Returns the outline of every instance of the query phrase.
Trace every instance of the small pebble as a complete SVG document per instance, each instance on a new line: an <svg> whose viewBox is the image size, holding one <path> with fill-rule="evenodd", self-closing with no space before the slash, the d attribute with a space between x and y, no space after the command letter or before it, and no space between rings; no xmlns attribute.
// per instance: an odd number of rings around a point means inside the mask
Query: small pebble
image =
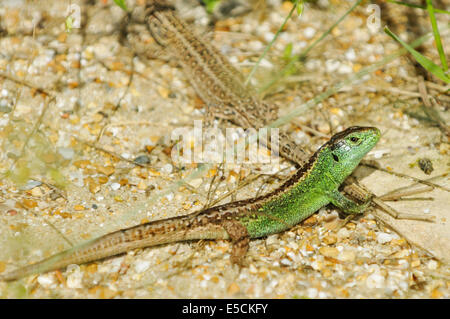
<svg viewBox="0 0 450 319"><path fill-rule="evenodd" d="M331 245L336 243L337 241L337 237L334 235L328 235L323 238L323 242L328 245Z"/></svg>
<svg viewBox="0 0 450 319"><path fill-rule="evenodd" d="M148 156L146 155L141 155L137 157L136 157L134 161L135 163L145 165L150 163L150 160Z"/></svg>
<svg viewBox="0 0 450 319"><path fill-rule="evenodd" d="M164 165L161 169L161 172L165 174L170 174L172 172L173 168L174 167L170 164L168 164Z"/></svg>
<svg viewBox="0 0 450 319"><path fill-rule="evenodd" d="M306 27L308 28L305 28L303 32L306 38L309 39L310 39L315 35L316 31L315 29L311 27Z"/></svg>
<svg viewBox="0 0 450 319"><path fill-rule="evenodd" d="M38 277L37 280L41 286L42 285L45 288L51 288L55 283L53 276L49 274L43 274Z"/></svg>
<svg viewBox="0 0 450 319"><path fill-rule="evenodd" d="M356 57L355 50L352 48L350 48L347 52L346 50L345 56L348 60L353 61L357 58Z"/></svg>
<svg viewBox="0 0 450 319"><path fill-rule="evenodd" d="M345 262L354 262L356 256L354 252L349 250L345 250L341 252L337 258L339 260Z"/></svg>
<svg viewBox="0 0 450 319"><path fill-rule="evenodd" d="M29 180L24 186L19 189L24 190L30 190L34 188L42 185L43 184L39 181L33 180Z"/></svg>
<svg viewBox="0 0 450 319"><path fill-rule="evenodd" d="M278 235L271 235L267 237L266 241L266 245L268 245L268 246L276 244L278 241Z"/></svg>
<svg viewBox="0 0 450 319"><path fill-rule="evenodd" d="M174 194L172 193L170 193L168 194L164 197L168 199L166 200L172 201L174 197Z"/></svg>
<svg viewBox="0 0 450 319"><path fill-rule="evenodd" d="M114 167L110 166L100 166L99 168L98 166L98 171L103 174L109 176L113 174L115 170Z"/></svg>
<svg viewBox="0 0 450 319"><path fill-rule="evenodd" d="M393 236L389 234L381 232L380 231L377 235L377 242L381 244L384 244L390 242L393 238Z"/></svg>
<svg viewBox="0 0 450 319"><path fill-rule="evenodd" d="M376 272L367 277L366 282L367 287L372 289L375 288L383 288L384 286L385 278L378 272Z"/></svg>
<svg viewBox="0 0 450 319"><path fill-rule="evenodd" d="M240 288L238 284L234 282L230 284L227 290L228 294L233 295L239 292L240 290Z"/></svg>
<svg viewBox="0 0 450 319"><path fill-rule="evenodd" d="M18 212L16 210L12 209L11 209L7 211L7 214L11 216L13 216L17 215Z"/></svg>
<svg viewBox="0 0 450 319"><path fill-rule="evenodd" d="M143 190L147 189L147 186L145 182L144 181L140 181L137 186L139 188L137 189Z"/></svg>
<svg viewBox="0 0 450 319"><path fill-rule="evenodd" d="M342 64L338 69L338 73L343 74L349 74L353 72L353 70L351 66L344 64Z"/></svg>
<svg viewBox="0 0 450 319"><path fill-rule="evenodd" d="M12 108L8 106L7 101L1 100L0 103L0 112L5 113L10 113L12 110Z"/></svg>
<svg viewBox="0 0 450 319"><path fill-rule="evenodd" d="M138 261L137 263L136 261L135 268L136 272L139 273L145 272L150 266L150 261Z"/></svg>
<svg viewBox="0 0 450 319"><path fill-rule="evenodd" d="M111 189L115 191L116 190L117 190L121 187L120 183L115 183L117 182L113 183L110 185Z"/></svg>
<svg viewBox="0 0 450 319"><path fill-rule="evenodd" d="M195 178L197 179L192 179L192 180L188 182L188 184L195 188L197 188L203 183L203 179L201 178Z"/></svg>
<svg viewBox="0 0 450 319"><path fill-rule="evenodd" d="M70 288L82 288L82 280L83 274L80 269L80 266L76 265L69 265L66 272L70 274L67 277L67 287Z"/></svg>
<svg viewBox="0 0 450 319"><path fill-rule="evenodd" d="M323 255L323 256L336 258L338 256L339 252L339 250L337 248L333 247L322 247L319 249L319 253Z"/></svg>
<svg viewBox="0 0 450 319"><path fill-rule="evenodd" d="M43 193L40 187L36 187L32 189L31 192L32 196L39 197L40 197L44 194Z"/></svg>
<svg viewBox="0 0 450 319"><path fill-rule="evenodd" d="M69 148L63 148L63 147L58 149L58 152L63 158L68 160L72 159L75 153L73 149Z"/></svg>
<svg viewBox="0 0 450 319"><path fill-rule="evenodd" d="M313 299L317 297L318 293L318 292L317 288L308 288L307 290L307 294L308 298L309 298Z"/></svg>
<svg viewBox="0 0 450 319"><path fill-rule="evenodd" d="M292 261L288 260L290 259L284 258L280 261L281 264L286 266L290 266L292 265Z"/></svg>
<svg viewBox="0 0 450 319"><path fill-rule="evenodd" d="M430 260L427 265L427 268L431 270L436 270L438 267L438 262L434 260Z"/></svg>
<svg viewBox="0 0 450 319"><path fill-rule="evenodd" d="M350 235L349 231L345 228L342 228L338 231L337 236L339 239L340 240L348 238Z"/></svg>

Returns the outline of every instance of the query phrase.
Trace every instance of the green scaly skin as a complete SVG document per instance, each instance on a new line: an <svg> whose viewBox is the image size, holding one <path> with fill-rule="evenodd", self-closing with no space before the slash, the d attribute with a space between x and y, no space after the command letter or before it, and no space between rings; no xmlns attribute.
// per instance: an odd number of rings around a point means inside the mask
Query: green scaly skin
<svg viewBox="0 0 450 319"><path fill-rule="evenodd" d="M190 240L209 239L230 239L234 242L231 260L239 264L248 248L249 238L257 238L280 232L290 228L310 216L320 208L330 203L350 214L357 214L362 212L370 202L358 204L342 195L338 189L340 185L358 165L362 158L373 148L380 138L380 130L372 127L352 127L335 135L317 151L303 167L279 188L269 194L252 199L238 201L209 208L205 210L183 216L154 221L110 233L31 265L0 275L0 280L13 280L33 274L63 268L71 264L81 264L120 254L133 249Z"/></svg>
<svg viewBox="0 0 450 319"><path fill-rule="evenodd" d="M258 210L258 218L244 217L240 220L245 226L251 239L280 232L290 228L310 216L322 207L330 203L336 206L346 213L361 213L370 202L360 205L343 196L338 190L340 185L352 172L356 168L363 157L373 148L380 138L380 132L377 128L367 127L352 127L336 135L318 150L303 170L300 178L278 196L264 204Z"/></svg>

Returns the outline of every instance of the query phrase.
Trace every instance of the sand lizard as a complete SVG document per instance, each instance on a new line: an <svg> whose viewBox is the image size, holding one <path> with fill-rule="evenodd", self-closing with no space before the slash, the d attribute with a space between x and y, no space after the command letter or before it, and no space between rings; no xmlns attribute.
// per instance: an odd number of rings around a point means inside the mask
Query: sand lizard
<svg viewBox="0 0 450 319"><path fill-rule="evenodd" d="M373 127L352 127L335 135L311 156L308 162L280 187L265 195L252 199L236 201L183 216L154 221L107 234L92 241L83 246L60 253L40 262L0 275L0 280L13 280L36 273L62 268L72 264L80 264L120 254L133 249L182 241L209 239L231 239L233 246L231 261L239 263L247 251L249 240L281 232L292 227L307 218L322 207L330 203L351 214L361 213L370 203L369 198L364 204L359 204L349 199L339 192L338 187L352 172L358 165L362 158L373 148L380 138L380 131Z"/></svg>

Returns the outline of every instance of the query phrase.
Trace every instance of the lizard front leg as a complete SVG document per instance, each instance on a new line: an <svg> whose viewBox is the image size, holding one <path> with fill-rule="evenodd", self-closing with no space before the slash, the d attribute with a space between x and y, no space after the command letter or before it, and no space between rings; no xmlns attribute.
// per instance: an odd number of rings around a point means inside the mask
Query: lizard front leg
<svg viewBox="0 0 450 319"><path fill-rule="evenodd" d="M363 204L359 204L343 195L339 190L335 189L337 190L332 191L327 194L331 203L342 210L344 213L351 214L362 214L367 208L371 203L371 197L369 196Z"/></svg>
<svg viewBox="0 0 450 319"><path fill-rule="evenodd" d="M223 227L230 237L233 246L231 256L231 262L234 264L243 265L243 259L249 248L249 244L250 238L247 229L243 224L236 220L231 220L223 223Z"/></svg>

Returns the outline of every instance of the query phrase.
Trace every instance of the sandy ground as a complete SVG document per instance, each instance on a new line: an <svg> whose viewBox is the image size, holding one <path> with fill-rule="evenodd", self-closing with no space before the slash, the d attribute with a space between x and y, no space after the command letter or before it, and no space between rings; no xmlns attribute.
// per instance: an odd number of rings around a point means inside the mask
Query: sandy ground
<svg viewBox="0 0 450 319"><path fill-rule="evenodd" d="M0 171L6 173L0 182L0 273L25 265L107 233L144 222L193 212L231 192L221 203L251 197L275 188L294 171L292 165L282 160L277 174L269 165L212 165L198 172L199 165L182 165L172 161L170 154L174 142L171 137L175 127L193 127L193 121L203 119L204 106L177 65L138 25L124 42L119 31L123 11L109 1L97 1L93 7L81 3L81 28L65 33L64 20L68 1L3 1L0 11L0 134L1 138ZM326 141L326 137L351 125L374 125L382 130L382 140L366 158L374 161L384 171L361 167L354 173L361 183L378 195L416 183L409 178L392 175L398 173L435 183L434 189L389 204L399 212L436 217L434 222L395 220L380 210L373 210L339 227L344 217L333 207L325 208L289 231L251 242L245 268L240 269L230 264L230 244L225 241L175 244L129 252L125 255L42 275L31 276L14 283L0 283L0 296L4 298L347 298L448 298L450 294L449 161L450 141L423 110L418 87L420 83L410 59L401 57L350 84L285 126L302 145L314 150ZM371 33L367 26L369 14L363 5L352 13L288 75L265 92L266 99L280 105L280 116L286 114L355 73L395 52L400 47L380 30ZM204 38L212 42L244 75L248 73L289 12L292 4L273 1L267 7L257 1L251 13L238 17L220 17L214 27L207 26L210 19L203 7L178 0L180 13ZM353 4L347 1L330 1L321 6L307 5L302 16L291 20L257 71L252 84L259 88L271 80L293 54L298 54L316 39ZM449 124L449 100L444 83L432 78L424 82L436 113ZM438 16L446 52L450 52L450 35L445 29L444 17ZM429 39L423 46L427 55L437 63L439 59ZM418 22L429 32L429 23L423 11L417 9ZM418 161L427 158L433 168L428 176L420 167ZM400 27L401 36L416 38ZM193 175L185 185L176 182ZM222 121L218 125L224 128L232 125Z"/></svg>

